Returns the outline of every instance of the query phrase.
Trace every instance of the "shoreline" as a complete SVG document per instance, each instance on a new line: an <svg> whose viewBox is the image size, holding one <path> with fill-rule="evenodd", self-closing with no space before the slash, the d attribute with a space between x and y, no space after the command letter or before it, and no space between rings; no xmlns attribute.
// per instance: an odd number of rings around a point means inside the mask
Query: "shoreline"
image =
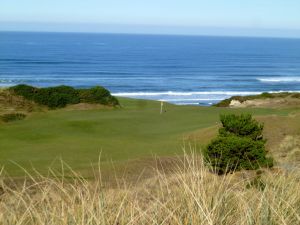
<svg viewBox="0 0 300 225"><path fill-rule="evenodd" d="M280 91L258 92L253 92L247 91L243 92L231 91L222 91L200 92L175 92L171 91L163 92L140 92L116 93L112 93L113 96L119 97L123 97L141 100L150 100L162 102L165 102L176 105L189 105L210 106L217 105L221 102L234 98L246 98L250 96L253 98L255 96L260 96L264 94L270 94L270 96L280 94L289 94L291 95L296 94L296 95L300 93L300 89L299 91ZM201 96L214 95L212 94L219 95L226 95L222 98L211 98L205 97L199 98L191 98L194 96ZM165 98L158 98L163 96Z"/></svg>
<svg viewBox="0 0 300 225"><path fill-rule="evenodd" d="M158 102L165 102L170 104L179 105L204 106L217 106L221 103L230 99L241 99L250 97L251 98L265 94L275 95L280 94L299 94L300 90L290 90L268 91L226 91L222 90L218 91L214 90L212 91L176 91L146 92L141 91L131 92L112 92L111 94L117 98L122 97L139 100L150 100ZM0 86L0 91L5 90L12 86ZM44 86L36 86L41 88ZM73 88L77 88L76 86L72 86ZM51 87L50 85L46 87Z"/></svg>

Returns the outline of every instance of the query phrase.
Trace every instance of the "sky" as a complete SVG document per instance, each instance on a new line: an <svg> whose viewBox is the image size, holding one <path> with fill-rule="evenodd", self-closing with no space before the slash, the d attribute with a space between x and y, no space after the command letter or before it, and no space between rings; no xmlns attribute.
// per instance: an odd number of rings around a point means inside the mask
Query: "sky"
<svg viewBox="0 0 300 225"><path fill-rule="evenodd" d="M87 32L133 33L190 34L221 35L266 36L300 37L300 0L0 0L0 30L15 31L44 31Z"/></svg>

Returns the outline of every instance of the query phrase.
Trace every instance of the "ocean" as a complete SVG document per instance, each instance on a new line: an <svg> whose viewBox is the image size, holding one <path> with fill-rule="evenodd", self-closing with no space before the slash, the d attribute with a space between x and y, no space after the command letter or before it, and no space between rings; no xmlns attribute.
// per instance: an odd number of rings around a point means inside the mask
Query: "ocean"
<svg viewBox="0 0 300 225"><path fill-rule="evenodd" d="M23 83L38 86L70 85L83 88L98 85L106 87L115 95L135 98L159 100L179 104L209 105L234 95L244 95L257 94L263 92L300 91L300 39L258 38L234 37L180 36L144 35L68 33L50 33L0 32L0 86L10 86Z"/></svg>

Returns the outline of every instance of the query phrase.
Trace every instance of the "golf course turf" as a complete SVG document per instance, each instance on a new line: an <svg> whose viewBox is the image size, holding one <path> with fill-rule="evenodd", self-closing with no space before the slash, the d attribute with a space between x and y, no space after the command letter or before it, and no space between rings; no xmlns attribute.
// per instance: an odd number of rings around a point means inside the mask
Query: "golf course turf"
<svg viewBox="0 0 300 225"><path fill-rule="evenodd" d="M68 108L31 113L25 120L0 124L0 163L11 176L23 176L22 166L30 171L33 167L44 174L50 168L60 168L60 158L77 171L83 171L97 163L101 153L101 160L104 165L109 162L119 163L134 159L154 156L171 156L182 153L182 146L190 140L185 139L193 132L219 125L219 115L223 113L250 113L255 116L276 114L285 116L290 113L293 109L237 109L194 106L181 106L165 104L164 113L160 115L160 102L153 101L119 98L121 108L72 109ZM203 139L197 144L206 143L208 135L203 135Z"/></svg>

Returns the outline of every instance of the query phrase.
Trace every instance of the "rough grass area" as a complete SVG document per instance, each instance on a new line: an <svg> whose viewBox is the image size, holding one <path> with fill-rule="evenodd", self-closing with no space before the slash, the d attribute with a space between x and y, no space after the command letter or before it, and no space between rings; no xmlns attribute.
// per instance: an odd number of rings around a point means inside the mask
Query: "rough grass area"
<svg viewBox="0 0 300 225"><path fill-rule="evenodd" d="M6 89L0 89L0 114L10 113L23 112L29 113L35 111L43 111L44 108L29 100L27 100L24 98L23 97L14 95Z"/></svg>
<svg viewBox="0 0 300 225"><path fill-rule="evenodd" d="M251 225L255 224L290 225L300 223L300 185L298 172L291 172L286 174L282 171L262 171L258 174L242 172L225 176L218 176L211 173L203 165L201 157L195 154L187 155L182 159L174 161L172 173L166 173L159 169L153 169L155 176L149 179L129 184L123 181L118 182L117 188L104 188L101 179L98 175L93 181L86 180L73 172L73 179L65 179L63 176L65 169L59 175L50 171L48 176L41 176L37 174L28 174L28 179L22 183L6 182L2 180L0 184L0 220L2 225L19 224L34 225L38 224L57 225L81 224L88 225L100 224L129 225L150 225L165 224L180 225L184 224L211 225ZM95 174L101 173L101 167L95 167ZM158 160L157 165L161 164Z"/></svg>
<svg viewBox="0 0 300 225"><path fill-rule="evenodd" d="M264 124L264 129L263 134L267 141L266 143L266 147L270 155L274 157L277 166L279 165L293 169L300 166L300 158L297 156L300 155L300 150L298 154L298 149L300 149L300 113L292 113L288 116L276 115L261 115L254 117L259 121ZM196 143L201 143L197 148L204 148L208 144L210 140L217 136L219 127L218 125L207 128L198 130L191 132L186 135L185 142Z"/></svg>
<svg viewBox="0 0 300 225"><path fill-rule="evenodd" d="M234 96L228 99L223 100L213 106L222 107L228 107L233 99L234 100L241 102L239 103L242 103L249 100L260 100L265 99L284 98L289 98L300 99L300 93L283 92L279 93L266 93L268 92L258 95L240 96Z"/></svg>
<svg viewBox="0 0 300 225"><path fill-rule="evenodd" d="M281 142L277 149L279 149L275 153L281 166L282 167L286 169L293 170L296 168L300 169L300 164L299 166L300 158L300 135L287 135Z"/></svg>

